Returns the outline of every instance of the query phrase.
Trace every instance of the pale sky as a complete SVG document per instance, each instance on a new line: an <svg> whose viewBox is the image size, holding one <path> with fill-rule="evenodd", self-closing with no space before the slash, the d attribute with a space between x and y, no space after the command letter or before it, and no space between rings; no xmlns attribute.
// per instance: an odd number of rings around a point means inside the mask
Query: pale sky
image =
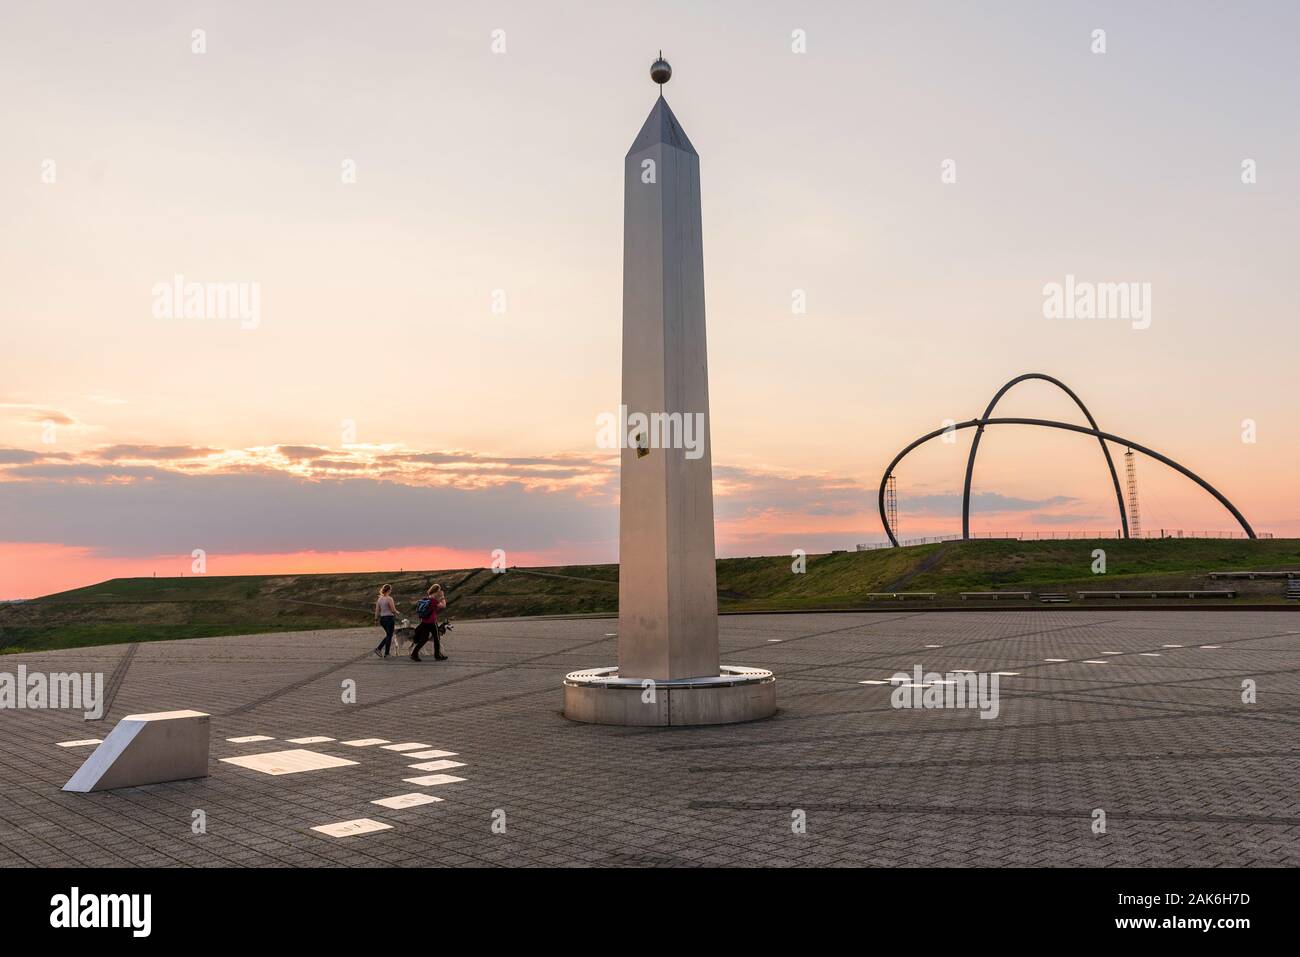
<svg viewBox="0 0 1300 957"><path fill-rule="evenodd" d="M948 420L976 417L1001 383L1024 371L1048 372L1078 391L1104 429L1158 449L1215 483L1261 531L1300 536L1295 263L1300 216L1300 71L1293 51L1300 15L1294 3L431 3L9 3L0 8L4 145L0 158L0 598L34 595L118 575L189 572L193 548L206 551L209 573L487 564L495 547L519 563L617 560L617 458L596 447L596 416L619 404L623 156L656 97L647 69L660 47L675 69L665 94L701 156L713 447L720 555L815 551L883 538L874 499L882 468L906 442ZM1006 426L984 436L973 525L979 531L1113 530L1119 524L1101 453L1089 437ZM968 432L953 445L931 442L898 470L903 538L957 532ZM1233 531L1236 523L1207 494L1152 460L1139 459L1143 527ZM1150 328L1122 319L1045 319L1043 286L1075 280L1150 284ZM155 318L152 289L179 274L192 281L258 284L261 320ZM1001 414L1083 421L1070 402L1041 384L1024 384L998 406Z"/></svg>

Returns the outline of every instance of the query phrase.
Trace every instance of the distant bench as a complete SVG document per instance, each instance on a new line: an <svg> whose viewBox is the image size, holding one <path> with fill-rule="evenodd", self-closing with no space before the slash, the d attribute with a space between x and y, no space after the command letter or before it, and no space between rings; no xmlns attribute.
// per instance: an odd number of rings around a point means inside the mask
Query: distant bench
<svg viewBox="0 0 1300 957"><path fill-rule="evenodd" d="M867 600L883 600L883 599L904 601L905 600L933 600L937 593L933 592L894 592L890 593L866 593Z"/></svg>
<svg viewBox="0 0 1300 957"><path fill-rule="evenodd" d="M1098 598L1124 599L1129 598L1236 598L1238 593L1234 590L1161 590L1157 591L1080 591L1075 593L1079 599Z"/></svg>
<svg viewBox="0 0 1300 957"><path fill-rule="evenodd" d="M1027 600L1031 597L1029 592L999 591L993 591L989 592L961 592L960 596L962 600L974 599L986 599L999 600L1005 598Z"/></svg>
<svg viewBox="0 0 1300 957"><path fill-rule="evenodd" d="M1300 572L1290 571L1234 571L1232 572L1220 572L1210 573L1209 578L1214 579L1246 579L1253 580L1258 578L1269 579L1273 578L1282 579L1289 579L1300 576Z"/></svg>

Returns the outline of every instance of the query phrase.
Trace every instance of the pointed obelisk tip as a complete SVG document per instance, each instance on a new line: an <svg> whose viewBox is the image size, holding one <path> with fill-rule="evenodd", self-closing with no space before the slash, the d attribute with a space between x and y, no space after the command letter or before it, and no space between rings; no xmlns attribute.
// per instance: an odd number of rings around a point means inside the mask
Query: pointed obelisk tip
<svg viewBox="0 0 1300 957"><path fill-rule="evenodd" d="M672 70L670 64L662 57L662 51L660 51L659 56L652 64L650 70L650 74L653 81L661 86L660 93L662 96L662 85L668 82L672 74Z"/></svg>

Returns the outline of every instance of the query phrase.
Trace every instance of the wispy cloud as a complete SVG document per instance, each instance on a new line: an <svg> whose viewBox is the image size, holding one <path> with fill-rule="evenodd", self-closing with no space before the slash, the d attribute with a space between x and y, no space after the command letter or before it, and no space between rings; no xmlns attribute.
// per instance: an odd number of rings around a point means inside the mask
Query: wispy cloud
<svg viewBox="0 0 1300 957"><path fill-rule="evenodd" d="M972 513L991 514L1031 512L1040 509L1072 505L1080 500L1069 496L1053 496L1041 499L1031 499L1008 496L993 492L974 492L971 497ZM959 514L962 506L962 496L960 492L948 492L909 497L900 502L900 510L905 508L908 515L944 515Z"/></svg>
<svg viewBox="0 0 1300 957"><path fill-rule="evenodd" d="M1081 515L1068 513L1054 514L1041 513L1029 516L1029 521L1034 524L1061 525L1073 525L1079 527L1085 527L1089 524L1110 521L1114 519L1105 519L1101 516L1095 515Z"/></svg>
<svg viewBox="0 0 1300 957"><path fill-rule="evenodd" d="M26 464L38 461L43 457L41 453L15 448L0 448L0 465L17 464Z"/></svg>
<svg viewBox="0 0 1300 957"><path fill-rule="evenodd" d="M28 403L6 402L0 402L0 409L12 409L19 413L23 421L34 423L52 423L59 426L70 427L83 424L74 417L60 410Z"/></svg>
<svg viewBox="0 0 1300 957"><path fill-rule="evenodd" d="M104 461L140 460L145 461L163 461L204 458L220 453L218 449L187 446L167 446L128 444L118 444L92 450L89 455Z"/></svg>
<svg viewBox="0 0 1300 957"><path fill-rule="evenodd" d="M318 459L328 456L330 453L328 449L316 446L292 445L277 445L276 450L283 456L293 461Z"/></svg>
<svg viewBox="0 0 1300 957"><path fill-rule="evenodd" d="M616 561L618 530L618 457L604 452L506 456L460 449L438 450L355 444L338 447L288 443L239 449L183 445L116 444L74 453L0 448L0 527L8 543L49 543L84 548L96 558L186 555L196 547L214 554L266 555L315 552L359 554L418 548L487 555L494 549ZM775 554L799 547L813 553L880 538L875 485L833 474L723 465L714 465L715 514L719 554ZM1091 525L1098 517L1068 513L1080 500L1064 495L1033 500L983 491L972 496L977 516L1018 514L1024 523L1043 526ZM960 514L960 492L938 490L903 500L910 528L929 515L949 524Z"/></svg>
<svg viewBox="0 0 1300 957"><path fill-rule="evenodd" d="M147 556L203 548L210 552L277 553L312 550L361 551L423 546L489 552L492 548L562 554L566 543L582 543L616 559L618 520L617 456L568 452L547 456L501 456L462 450L413 450L389 447L282 445L244 449L120 444L57 459L26 449L0 450L0 516L6 541L51 542L90 548L97 555ZM714 471L720 550L762 548L756 542L794 536L804 543L842 544L855 536L843 527L870 522L871 489L841 477L719 466Z"/></svg>

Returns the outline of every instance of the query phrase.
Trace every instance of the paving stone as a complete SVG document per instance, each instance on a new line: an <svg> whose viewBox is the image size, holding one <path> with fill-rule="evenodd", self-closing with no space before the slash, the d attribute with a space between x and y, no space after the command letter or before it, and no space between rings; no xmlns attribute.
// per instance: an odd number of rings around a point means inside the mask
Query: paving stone
<svg viewBox="0 0 1300 957"><path fill-rule="evenodd" d="M1294 866L1300 863L1300 629L1288 613L1124 612L1044 611L723 616L723 662L770 668L779 675L778 714L770 720L732 727L648 729L585 726L562 718L560 682L565 672L617 661L610 619L458 622L445 662L381 661L368 655L376 637L370 629L192 639L84 649L6 656L0 669L123 671L110 712L101 722L63 711L4 711L0 720L0 866L925 866ZM212 759L209 778L86 795L60 791L89 750L55 745L105 735L122 715L191 707L212 714ZM987 721L971 710L893 709L890 685L862 685L918 666L924 671L1018 672L1000 682L999 717ZM357 765L272 777L227 764L258 750L229 740L252 730ZM441 802L407 810L383 808L375 800L407 793L410 758L453 757L464 780L436 788ZM368 818L390 827L332 840L311 827ZM1246 678L1257 683L1257 704L1241 702ZM356 682L357 703L342 702L341 683ZM1106 812L1106 834L1092 833L1095 809ZM795 809L806 813L806 834L791 829ZM420 752L384 749L389 742L420 744ZM205 831L195 835L195 811L203 811Z"/></svg>

